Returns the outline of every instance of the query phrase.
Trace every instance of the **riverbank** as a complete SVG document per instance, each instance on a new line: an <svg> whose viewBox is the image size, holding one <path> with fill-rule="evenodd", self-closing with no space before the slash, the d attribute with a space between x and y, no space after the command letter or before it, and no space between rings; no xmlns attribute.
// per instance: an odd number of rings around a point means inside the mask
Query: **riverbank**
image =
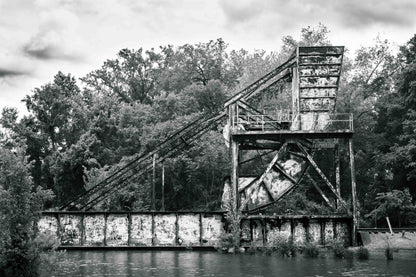
<svg viewBox="0 0 416 277"><path fill-rule="evenodd" d="M389 248L396 249L416 250L416 231L404 231L389 233L391 232L381 231L374 229L375 230L362 231L358 232L363 245L367 248L372 250L383 249Z"/></svg>

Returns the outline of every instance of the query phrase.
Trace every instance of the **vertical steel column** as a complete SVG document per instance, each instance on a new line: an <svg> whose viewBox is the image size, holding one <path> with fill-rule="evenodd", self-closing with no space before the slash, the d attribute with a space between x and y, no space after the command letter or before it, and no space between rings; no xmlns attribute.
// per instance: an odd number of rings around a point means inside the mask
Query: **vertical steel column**
<svg viewBox="0 0 416 277"><path fill-rule="evenodd" d="M230 138L229 136L231 146L230 153L230 159L232 164L231 169L231 178L232 198L233 200L232 207L235 212L237 212L239 207L238 202L238 165L239 146L237 141L233 138L232 133L234 130L235 124L236 117L235 119L236 111L236 103L234 103L228 106L228 116L229 114L228 122L230 129Z"/></svg>
<svg viewBox="0 0 416 277"><path fill-rule="evenodd" d="M356 187L355 165L355 164L353 148L353 142L352 138L349 138L349 152L350 162L351 182L352 201L353 211L353 217L352 236L352 240L353 246L357 246L356 233L358 226L358 213Z"/></svg>
<svg viewBox="0 0 416 277"><path fill-rule="evenodd" d="M339 145L339 141L337 138L335 145L334 151L335 167L335 180L336 190L340 196L341 194L340 175L340 160ZM339 201L340 200L336 199L336 206L338 209L339 205Z"/></svg>
<svg viewBox="0 0 416 277"><path fill-rule="evenodd" d="M130 212L129 211L127 215L128 225L128 238L127 245L130 246L131 244L131 236L132 220L132 216Z"/></svg>
<svg viewBox="0 0 416 277"><path fill-rule="evenodd" d="M299 68L298 70L299 62L299 47L297 47L296 52L296 65L292 70L292 119L292 123L295 124L296 130L301 130L301 123L299 95ZM293 120L297 120L297 122L293 122Z"/></svg>
<svg viewBox="0 0 416 277"><path fill-rule="evenodd" d="M231 185L233 192L232 190L233 200L233 209L236 213L237 212L239 208L239 204L238 185L238 164L239 146L238 142L234 139L231 140L232 164Z"/></svg>
<svg viewBox="0 0 416 277"><path fill-rule="evenodd" d="M164 161L162 161L162 194L161 198L162 204L161 202L162 207L161 210L164 211L165 211L165 196L164 198L165 190L165 172Z"/></svg>
<svg viewBox="0 0 416 277"><path fill-rule="evenodd" d="M156 172L156 155L158 154L154 154L153 157L153 170L152 183L151 200L151 210L153 211L157 210L155 208L155 192Z"/></svg>
<svg viewBox="0 0 416 277"><path fill-rule="evenodd" d="M103 242L104 246L107 246L107 233L108 225L107 227L108 221L108 214L106 211L104 214L104 237Z"/></svg>
<svg viewBox="0 0 416 277"><path fill-rule="evenodd" d="M85 214L83 211L81 218L81 222L80 226L81 230L80 231L81 235L80 240L80 244L81 246L85 245L85 239L86 241L85 235L86 237L85 230Z"/></svg>

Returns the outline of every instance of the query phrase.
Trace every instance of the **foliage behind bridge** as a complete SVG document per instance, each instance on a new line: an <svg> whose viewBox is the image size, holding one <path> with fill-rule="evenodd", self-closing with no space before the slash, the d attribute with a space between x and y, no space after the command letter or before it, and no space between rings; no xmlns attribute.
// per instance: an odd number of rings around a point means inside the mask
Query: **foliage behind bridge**
<svg viewBox="0 0 416 277"><path fill-rule="evenodd" d="M245 50L227 50L227 44L221 39L193 45L187 44L177 47L171 45L163 46L158 49L142 50L124 49L119 52L116 58L105 61L102 66L78 80L72 75L58 72L51 82L37 88L23 100L30 114L19 119L16 109L8 108L3 110L1 120L2 128L2 147L10 149L24 146L31 165L31 174L35 186L54 191L55 198L47 207L56 206L81 193L108 175L112 168L125 164L128 156L149 150L173 131L202 113L208 113L218 110L225 99L269 71L285 59L296 45L330 45L325 26L302 28L300 41L287 35L279 52L269 53L259 50L252 53ZM378 207L377 193L408 189L414 200L416 193L416 139L415 135L416 87L416 35L396 53L388 41L377 39L373 46L363 47L356 52L353 59L345 58L341 86L337 101L337 112L353 113L355 117L355 143L358 191L362 214L366 214ZM221 126L209 133L190 150L177 157L165 161L166 175L165 203L168 210L201 209L219 209L223 177L229 173L228 151L220 136ZM149 208L151 176L138 176L122 191L115 193L100 208L115 210L136 210ZM305 212L316 212L317 206L303 203L312 200L314 196L304 199L297 207L276 207L276 211L289 209ZM157 199L160 199L160 166L157 170ZM344 176L346 181L342 186L343 194L349 195L348 176ZM257 162L249 165L254 171L261 165ZM343 169L348 165L345 154ZM285 201L288 205L297 201Z"/></svg>

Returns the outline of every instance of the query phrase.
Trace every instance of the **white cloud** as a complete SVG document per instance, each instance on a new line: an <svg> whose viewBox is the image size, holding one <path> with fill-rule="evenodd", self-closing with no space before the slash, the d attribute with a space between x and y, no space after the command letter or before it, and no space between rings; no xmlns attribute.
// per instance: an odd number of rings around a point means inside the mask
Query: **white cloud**
<svg viewBox="0 0 416 277"><path fill-rule="evenodd" d="M59 70L81 77L90 71L99 68L105 60L114 58L121 48L156 48L161 45L204 42L221 37L230 44L231 48L278 50L283 36L288 35L297 36L301 28L309 25L313 26L320 22L328 26L333 43L349 46L369 43L378 33L401 43L410 39L415 29L415 18L416 2L412 0L377 1L373 0L313 0L239 0L110 0L0 0L0 108L13 97L21 98L34 88L51 81Z"/></svg>

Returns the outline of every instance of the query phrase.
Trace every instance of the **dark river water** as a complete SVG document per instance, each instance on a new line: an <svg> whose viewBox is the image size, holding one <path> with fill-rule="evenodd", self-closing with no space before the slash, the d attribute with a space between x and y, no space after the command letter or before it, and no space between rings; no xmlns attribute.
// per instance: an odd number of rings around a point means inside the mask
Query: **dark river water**
<svg viewBox="0 0 416 277"><path fill-rule="evenodd" d="M308 258L301 256L293 258L283 258L274 256L252 255L227 255L214 252L180 251L69 251L57 258L53 265L42 267L41 277L58 276L73 277L78 276L82 277L91 276L210 276L222 276L226 277L241 276L349 276L416 276L416 252L404 255L395 255L395 260L387 261L382 253L378 255L372 255L369 260L363 261L355 259L336 259L331 256L316 258Z"/></svg>

